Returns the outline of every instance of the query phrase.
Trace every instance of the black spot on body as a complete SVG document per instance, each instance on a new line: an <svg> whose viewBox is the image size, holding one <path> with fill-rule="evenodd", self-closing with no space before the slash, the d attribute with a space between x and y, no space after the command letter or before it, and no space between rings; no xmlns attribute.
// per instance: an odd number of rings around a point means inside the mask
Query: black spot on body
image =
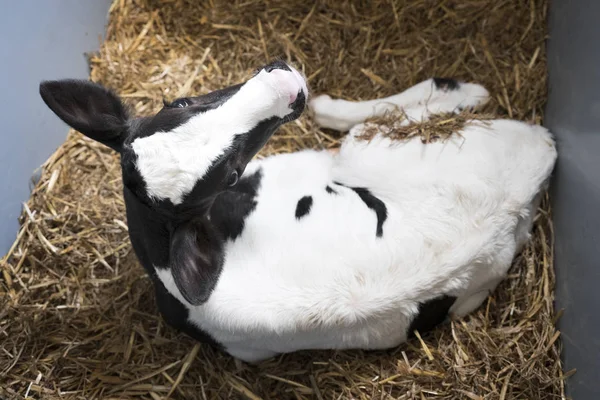
<svg viewBox="0 0 600 400"><path fill-rule="evenodd" d="M329 186L328 184L326 187L326 192L330 194L338 194L338 192L334 189Z"/></svg>
<svg viewBox="0 0 600 400"><path fill-rule="evenodd" d="M433 78L435 86L438 90L442 90L449 91L457 90L460 86L459 82L456 80L451 78L447 78L435 77Z"/></svg>
<svg viewBox="0 0 600 400"><path fill-rule="evenodd" d="M419 310L417 315L411 323L408 332L408 337L415 337L414 332L415 330L422 334L430 331L443 322L448 314L448 312L456 300L455 296L443 295L419 304Z"/></svg>
<svg viewBox="0 0 600 400"><path fill-rule="evenodd" d="M236 185L228 190L219 194L216 199L211 209L210 215L213 222L224 238L234 240L242 234L246 219L257 206L256 196L260 187L262 176L262 170L258 169L257 171L250 175L242 177Z"/></svg>
<svg viewBox="0 0 600 400"><path fill-rule="evenodd" d="M379 199L372 194L368 189L359 187L350 187L338 182L334 182L335 184L349 188L355 192L365 204L369 208L375 212L377 218L376 235L378 237L383 237L383 226L387 218L387 209L384 203Z"/></svg>
<svg viewBox="0 0 600 400"><path fill-rule="evenodd" d="M313 203L313 199L312 196L303 196L298 202L296 207L295 216L298 220L305 216L309 213Z"/></svg>
<svg viewBox="0 0 600 400"><path fill-rule="evenodd" d="M376 237L382 237L383 233L383 225L387 217L387 209L384 203L379 199L372 195L370 191L364 188L350 188L355 191L361 199L369 208L375 212L377 218Z"/></svg>

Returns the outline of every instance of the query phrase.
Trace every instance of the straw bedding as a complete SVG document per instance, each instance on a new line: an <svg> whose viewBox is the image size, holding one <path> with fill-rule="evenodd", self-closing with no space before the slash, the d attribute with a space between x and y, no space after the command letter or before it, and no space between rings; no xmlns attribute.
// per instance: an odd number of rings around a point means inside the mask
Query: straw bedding
<svg viewBox="0 0 600 400"><path fill-rule="evenodd" d="M508 278L478 311L390 351L316 351L285 355L256 366L243 364L173 331L157 316L151 284L133 255L127 236L118 157L103 147L72 131L63 145L46 161L42 176L24 210L17 240L3 261L0 284L0 398L83 399L236 399L563 399L564 376L559 361L559 334L554 327L553 298L552 229L547 198L538 216L533 237L515 263ZM317 3L285 1L116 0L111 8L107 37L98 54L90 55L91 79L115 88L139 114L148 114L162 107L162 100L188 94L204 93L245 79L253 69L274 58L288 59L304 70L313 92L356 100L391 95L432 76L450 76L483 84L493 93L492 112L540 124L546 95L545 48L546 0L483 0L325 1ZM281 129L262 152L261 156L304 148L336 148L341 134L318 129L307 115Z"/></svg>

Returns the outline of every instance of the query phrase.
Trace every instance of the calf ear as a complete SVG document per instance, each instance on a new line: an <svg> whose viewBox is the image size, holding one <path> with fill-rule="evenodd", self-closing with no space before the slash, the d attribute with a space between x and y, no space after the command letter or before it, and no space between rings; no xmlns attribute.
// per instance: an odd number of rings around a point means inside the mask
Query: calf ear
<svg viewBox="0 0 600 400"><path fill-rule="evenodd" d="M66 123L76 130L89 137L120 152L127 133L128 115L119 97L107 89L97 84L82 80L61 80L59 81L46 81L41 83L39 89L41 97L50 109Z"/></svg>
<svg viewBox="0 0 600 400"><path fill-rule="evenodd" d="M188 302L193 305L199 305L207 301L216 284L222 268L223 261L222 244L210 222L206 221L191 221L183 224L176 228L171 238L169 264L177 287Z"/></svg>

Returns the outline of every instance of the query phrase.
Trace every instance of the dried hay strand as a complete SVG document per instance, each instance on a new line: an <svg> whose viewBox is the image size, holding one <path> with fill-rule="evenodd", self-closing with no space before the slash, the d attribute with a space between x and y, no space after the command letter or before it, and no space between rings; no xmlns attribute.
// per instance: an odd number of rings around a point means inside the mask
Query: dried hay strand
<svg viewBox="0 0 600 400"><path fill-rule="evenodd" d="M403 110L395 110L384 113L384 115L372 118L367 120L360 135L356 138L369 141L373 139L377 134L395 141L406 141L418 137L424 144L448 140L452 135L460 135L461 130L466 126L478 124L483 126L488 125L488 121L498 117L491 113L483 113L468 111L462 111L458 113L442 113L431 115L427 121L411 120Z"/></svg>
<svg viewBox="0 0 600 400"><path fill-rule="evenodd" d="M44 165L43 176L25 207L17 240L2 262L0 284L0 397L4 399L290 399L564 399L564 378L559 359L559 344L553 309L553 234L547 198L536 220L533 237L514 264L510 274L482 307L472 314L389 351L310 351L280 356L256 366L246 365L171 330L158 316L150 283L132 252L127 234L118 157L106 148L73 132ZM91 79L115 88L139 114L148 114L162 107L162 99L205 92L243 80L252 69L278 56L303 68L313 91L356 101L391 95L432 76L450 76L485 85L494 97L491 106L496 114L541 123L546 94L545 48L547 4L545 0L347 1L278 1L116 0L111 8L107 37L98 54L91 57ZM306 148L336 148L341 134L318 129L307 114L282 128L260 154L264 155Z"/></svg>

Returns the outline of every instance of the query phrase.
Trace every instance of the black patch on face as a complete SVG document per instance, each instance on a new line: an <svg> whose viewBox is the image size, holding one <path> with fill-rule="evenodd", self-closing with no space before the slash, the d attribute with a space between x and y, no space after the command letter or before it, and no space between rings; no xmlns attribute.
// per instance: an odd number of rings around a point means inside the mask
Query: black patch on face
<svg viewBox="0 0 600 400"><path fill-rule="evenodd" d="M252 190L252 180L249 187L246 178L242 176L238 184L232 187L228 186L229 179L233 170L237 170L241 175L247 164L252 158L263 146L281 124L281 119L274 117L262 121L248 132L237 136L228 150L213 162L204 176L196 182L191 191L184 196L182 203L172 207L179 221L210 213L213 206L220 206L214 202L218 199L229 207L248 208L243 214L250 213L255 207L249 199L253 199L255 194ZM230 210L219 208L214 217L221 224L220 215L224 215ZM158 207L164 208L169 206L170 201L160 201ZM235 238L237 236L235 228L231 233ZM233 214L236 220L242 214ZM260 175L256 182L257 186L260 182ZM232 226L227 222L224 226ZM241 203L237 203L238 199Z"/></svg>
<svg viewBox="0 0 600 400"><path fill-rule="evenodd" d="M234 240L242 234L245 224L245 220L257 206L256 196L260 187L262 176L262 170L260 169L250 175L246 176L242 176L237 185L218 195L210 211L211 220L226 240L227 239Z"/></svg>
<svg viewBox="0 0 600 400"><path fill-rule="evenodd" d="M415 330L422 334L430 331L443 322L447 316L449 310L456 300L455 296L442 295L442 296L435 298L419 304L419 310L417 315L411 323L408 332L408 337L415 337L414 332Z"/></svg>
<svg viewBox="0 0 600 400"><path fill-rule="evenodd" d="M313 199L312 196L303 196L298 202L296 207L295 214L296 219L299 220L305 216L309 214L311 208L313 203Z"/></svg>
<svg viewBox="0 0 600 400"><path fill-rule="evenodd" d="M306 105L306 96L304 92L300 91L295 101L288 106L293 110L291 113L284 117L283 122L284 123L290 122L298 118L303 112Z"/></svg>
<svg viewBox="0 0 600 400"><path fill-rule="evenodd" d="M279 69L287 71L291 71L291 70L288 65L284 62L280 60L276 60L265 66L266 67L262 68L268 72L270 72L276 69Z"/></svg>
<svg viewBox="0 0 600 400"><path fill-rule="evenodd" d="M137 138L149 136L157 132L168 132L182 125L194 116L216 108L222 105L241 89L244 84L238 84L227 88L211 92L205 95L194 97L188 97L184 99L177 99L167 105L153 117L140 118L131 122L130 131L135 132L129 139L129 144ZM186 103L187 107L178 107L177 104Z"/></svg>
<svg viewBox="0 0 600 400"><path fill-rule="evenodd" d="M233 148L236 153L236 159L245 166L264 146L278 128L282 125L283 121L277 117L272 117L262 121L248 132L235 138L234 141Z"/></svg>
<svg viewBox="0 0 600 400"><path fill-rule="evenodd" d="M460 86L460 85L457 80L450 78L435 77L433 78L435 86L438 90L451 91L457 90Z"/></svg>
<svg viewBox="0 0 600 400"><path fill-rule="evenodd" d="M332 194L338 194L338 193L335 189L331 188L328 184L325 189L327 193Z"/></svg>
<svg viewBox="0 0 600 400"><path fill-rule="evenodd" d="M214 109L222 105L241 89L244 83L240 83L223 89L213 91L207 94L201 96L176 99L167 106L167 108L178 108L178 107L183 99L189 105L186 107L193 107L197 110L206 111Z"/></svg>
<svg viewBox="0 0 600 400"><path fill-rule="evenodd" d="M382 237L383 233L383 225L387 218L387 209L384 203L379 199L373 195L368 189L359 187L350 187L338 182L334 182L335 184L349 188L355 192L365 204L369 208L375 212L377 218L376 235L378 237Z"/></svg>

